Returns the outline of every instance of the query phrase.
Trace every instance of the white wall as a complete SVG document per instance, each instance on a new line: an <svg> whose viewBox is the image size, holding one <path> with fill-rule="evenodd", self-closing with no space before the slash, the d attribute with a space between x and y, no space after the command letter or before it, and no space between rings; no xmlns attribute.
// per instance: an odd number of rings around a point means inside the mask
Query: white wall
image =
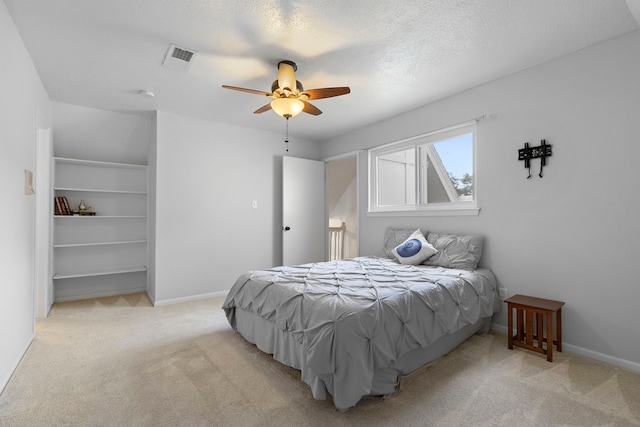
<svg viewBox="0 0 640 427"><path fill-rule="evenodd" d="M640 257L640 223L637 219L640 200L638 172L640 156L640 30L574 53L323 143L323 157L372 147L468 120L484 114L495 113L497 118L479 123L478 130L477 176L480 215L476 217L429 217L373 218L361 213L360 224L361 254L379 254L386 226L420 226L436 232L483 233L487 238L482 264L492 269L503 287L511 294L520 293L565 301L563 312L563 337L567 349L640 370L639 333L635 314L640 300L640 282L636 266ZM542 179L537 176L539 160L532 160L534 176L527 181L523 163L517 160L517 151L525 141L537 145L544 138L554 147ZM363 154L360 172L361 207L367 206L367 156ZM495 321L504 327L506 323L506 308Z"/></svg>
<svg viewBox="0 0 640 427"><path fill-rule="evenodd" d="M0 269L2 273L0 288L0 390L3 389L34 336L34 216L35 198L24 194L24 169L35 171L35 149L36 109L46 123L51 121L50 101L28 53L3 2L0 2L0 49L2 56L0 71L0 148L0 191L3 209L0 209L0 223L3 227L0 242Z"/></svg>
<svg viewBox="0 0 640 427"><path fill-rule="evenodd" d="M146 164L151 136L152 121L151 114L130 114L108 111L63 103L53 102L53 125L54 155L59 157L110 162L138 164Z"/></svg>
<svg viewBox="0 0 640 427"><path fill-rule="evenodd" d="M154 291L156 304L224 292L231 287L239 275L251 269L270 267L281 263L281 220L282 216L281 173L283 155L313 159L319 159L319 144L292 137L289 144L289 153L285 153L284 135L234 126L162 112L157 113L157 137L155 175L156 194L155 203L155 276ZM252 200L258 200L258 209L252 209Z"/></svg>

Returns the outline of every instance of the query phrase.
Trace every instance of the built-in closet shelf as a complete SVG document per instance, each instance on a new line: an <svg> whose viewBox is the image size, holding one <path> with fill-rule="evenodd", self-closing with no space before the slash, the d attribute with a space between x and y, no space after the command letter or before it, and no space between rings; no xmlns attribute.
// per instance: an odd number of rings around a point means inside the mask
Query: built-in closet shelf
<svg viewBox="0 0 640 427"><path fill-rule="evenodd" d="M147 272L147 266L137 266L135 267L125 268L109 270L97 271L82 272L64 273L58 273L53 276L53 279L66 279L77 278L90 277L111 275L118 274L130 273L139 272Z"/></svg>
<svg viewBox="0 0 640 427"><path fill-rule="evenodd" d="M92 189L84 188L73 188L57 187L53 189L56 191L83 192L92 193L104 193L127 194L134 194L145 195L148 193L145 191L123 190Z"/></svg>
<svg viewBox="0 0 640 427"><path fill-rule="evenodd" d="M130 240L128 241L120 241L104 242L78 243L62 244L58 244L54 245L54 248L70 248L77 247L100 246L117 245L140 244L147 243L147 240Z"/></svg>
<svg viewBox="0 0 640 427"><path fill-rule="evenodd" d="M64 163L68 164L72 164L84 166L103 167L125 169L134 169L147 170L148 166L144 165L124 163L108 162L89 160L76 159L68 158L57 157L53 159L55 159L56 163L60 164Z"/></svg>
<svg viewBox="0 0 640 427"><path fill-rule="evenodd" d="M54 292L56 301L63 301L131 293L147 287L149 190L148 183L148 167L144 165L107 162L53 157L53 197L60 197L69 211L77 212L81 203L93 210L95 215L53 215L53 242Z"/></svg>
<svg viewBox="0 0 640 427"><path fill-rule="evenodd" d="M59 219L63 219L86 220L109 219L146 219L148 216L134 215L116 215L118 216L110 215L91 215L93 216L87 215L54 215L54 218Z"/></svg>

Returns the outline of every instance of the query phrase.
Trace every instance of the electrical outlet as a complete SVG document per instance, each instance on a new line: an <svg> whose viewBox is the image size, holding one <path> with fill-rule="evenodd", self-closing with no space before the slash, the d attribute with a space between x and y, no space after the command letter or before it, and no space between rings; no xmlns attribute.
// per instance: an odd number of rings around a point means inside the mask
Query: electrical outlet
<svg viewBox="0 0 640 427"><path fill-rule="evenodd" d="M508 289L506 288L499 288L499 290L498 291L500 300L504 300L508 298Z"/></svg>

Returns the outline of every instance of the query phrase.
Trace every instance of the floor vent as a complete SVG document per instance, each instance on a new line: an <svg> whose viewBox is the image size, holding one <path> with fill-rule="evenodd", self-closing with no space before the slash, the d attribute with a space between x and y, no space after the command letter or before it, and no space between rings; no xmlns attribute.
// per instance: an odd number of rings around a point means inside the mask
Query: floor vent
<svg viewBox="0 0 640 427"><path fill-rule="evenodd" d="M187 49L176 45L171 45L167 53L163 62L163 66L174 69L179 70L187 71L195 59L197 52L192 50Z"/></svg>

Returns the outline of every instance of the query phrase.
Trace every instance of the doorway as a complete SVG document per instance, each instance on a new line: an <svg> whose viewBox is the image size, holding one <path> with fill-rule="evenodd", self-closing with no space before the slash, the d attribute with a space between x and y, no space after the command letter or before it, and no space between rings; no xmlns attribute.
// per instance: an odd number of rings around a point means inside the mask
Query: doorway
<svg viewBox="0 0 640 427"><path fill-rule="evenodd" d="M343 157L327 160L325 164L326 178L326 198L328 225L327 260L343 259L357 257L359 252L358 245L358 154L350 154Z"/></svg>

